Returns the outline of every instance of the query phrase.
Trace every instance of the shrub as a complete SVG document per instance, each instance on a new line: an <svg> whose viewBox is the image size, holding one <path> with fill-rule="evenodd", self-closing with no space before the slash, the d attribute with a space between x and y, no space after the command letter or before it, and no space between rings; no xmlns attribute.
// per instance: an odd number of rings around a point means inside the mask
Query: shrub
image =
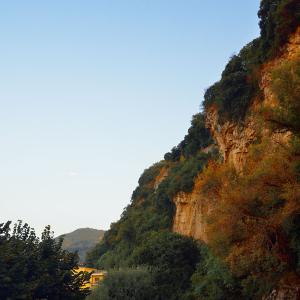
<svg viewBox="0 0 300 300"><path fill-rule="evenodd" d="M277 55L279 55L291 34L295 32L296 28L300 25L300 4L298 0L262 0L258 14L260 21L261 34L259 38L255 39L243 48L238 55L235 55L230 59L223 72L220 80L208 88L204 96L204 100L203 104L206 109L214 105L218 110L221 124L228 120L239 121L243 121L253 98L259 95L258 78L257 74L261 64Z"/></svg>
<svg viewBox="0 0 300 300"><path fill-rule="evenodd" d="M300 112L300 57L296 58L296 59L281 63L278 67L275 68L272 74L272 78L271 87L279 103L276 108L269 108L265 113L265 118L272 123L274 127L287 129L291 130L295 134L299 135L300 129L300 120L299 116Z"/></svg>
<svg viewBox="0 0 300 300"><path fill-rule="evenodd" d="M140 246L135 249L132 259L136 265L144 265L148 267L152 274L153 278L153 288L156 299L180 299L184 293L190 286L190 278L195 270L197 262L199 261L199 252L196 242L189 238L170 232L165 231L161 232L153 232L146 235Z"/></svg>
<svg viewBox="0 0 300 300"><path fill-rule="evenodd" d="M228 268L225 263L215 256L209 248L205 245L201 245L201 259L197 266L196 270L192 277L192 294L196 299L219 300L227 299L229 300L242 299L238 282L233 276Z"/></svg>
<svg viewBox="0 0 300 300"><path fill-rule="evenodd" d="M170 198L174 197L179 191L187 192L191 192L193 188L194 184L194 180L198 173L202 171L202 170L206 165L208 161L212 156L209 154L199 152L196 156L186 159L185 159L173 165L170 169L167 179L161 184L161 189L157 192L165 191Z"/></svg>
<svg viewBox="0 0 300 300"><path fill-rule="evenodd" d="M289 37L296 29L300 23L300 4L298 0L262 0L260 5L260 9L258 13L259 19L260 17L261 40L260 50L262 59L265 60L279 54L282 49L281 48L287 41Z"/></svg>
<svg viewBox="0 0 300 300"><path fill-rule="evenodd" d="M214 104L217 108L219 113L219 118L221 123L227 120L232 120L239 121L243 119L250 104L254 93L255 87L253 82L251 82L250 72L244 57L240 54L232 57L226 66L222 74L221 80L206 90L204 97L204 107L207 109Z"/></svg>
<svg viewBox="0 0 300 300"><path fill-rule="evenodd" d="M124 211L119 221L112 224L110 230L106 232L102 241L87 256L87 261L90 266L94 265L99 268L109 268L130 266L131 255L134 250L141 245L145 235L152 231L157 231L170 229L172 225L175 208L172 198L180 191L191 191L194 185L194 180L197 175L205 166L211 155L199 152L197 156L193 156L187 159L183 159L182 161L156 164L146 170L139 180L139 185L133 194L132 198L132 202ZM155 176L160 172L161 168L168 168L168 175L160 184L155 191L153 187Z"/></svg>
<svg viewBox="0 0 300 300"><path fill-rule="evenodd" d="M150 300L154 299L153 295L152 282L152 278L150 273L147 269L143 268L139 268L137 269L129 269L111 270L101 283L100 283L98 287L93 290L91 295L87 297L87 300L131 300L135 299L144 300Z"/></svg>
<svg viewBox="0 0 300 300"><path fill-rule="evenodd" d="M296 267L295 268L298 274L300 274L300 212L298 210L286 218L283 224L283 229L289 241L289 246L293 254L292 258L293 256L292 265Z"/></svg>
<svg viewBox="0 0 300 300"><path fill-rule="evenodd" d="M191 122L191 126L188 130L188 134L184 138L184 140L171 150L171 152L166 153L164 157L166 161L179 161L182 156L188 158L195 155L202 149L210 145L213 141L209 131L205 126L205 118L203 114L199 113L194 115Z"/></svg>

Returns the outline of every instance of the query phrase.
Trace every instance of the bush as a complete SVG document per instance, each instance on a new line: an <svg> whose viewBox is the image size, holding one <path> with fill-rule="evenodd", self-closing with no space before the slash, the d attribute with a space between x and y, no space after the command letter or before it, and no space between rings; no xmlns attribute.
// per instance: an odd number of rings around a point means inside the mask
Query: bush
<svg viewBox="0 0 300 300"><path fill-rule="evenodd" d="M150 184L156 177L157 176L164 165L164 163L163 162L159 162L154 164L149 168L145 170L144 171L142 175L140 177L138 181L139 185L142 186Z"/></svg>
<svg viewBox="0 0 300 300"><path fill-rule="evenodd" d="M259 18L260 18L261 40L260 50L262 59L263 61L267 59L271 58L279 54L282 49L281 48L288 40L289 36L296 30L300 23L300 4L298 0L262 0L258 14Z"/></svg>
<svg viewBox="0 0 300 300"><path fill-rule="evenodd" d="M87 261L88 265L106 269L110 268L130 266L131 255L134 250L141 245L145 235L153 231L159 231L171 228L175 210L175 206L172 199L179 191L191 191L194 185L194 180L197 175L205 166L211 155L199 152L197 156L188 158L178 162L161 162L147 169L140 178L138 187L132 195L132 202L124 211L119 221L112 224L110 230L106 232L102 241L91 251L87 255ZM160 171L162 167L168 169L168 175L160 184L155 191L153 187L155 177Z"/></svg>
<svg viewBox="0 0 300 300"><path fill-rule="evenodd" d="M278 67L275 68L272 74L272 79L271 86L272 90L276 96L279 105L275 108L269 108L265 113L265 118L272 123L273 126L279 128L287 129L292 130L294 134L299 135L300 131L300 120L299 116L300 112L300 57L296 58L296 59L281 63Z"/></svg>
<svg viewBox="0 0 300 300"><path fill-rule="evenodd" d="M211 300L221 300L225 299L229 300L242 299L238 282L233 276L228 268L225 263L215 256L207 246L201 244L201 259L199 263L195 272L192 277L192 295L196 298Z"/></svg>
<svg viewBox="0 0 300 300"><path fill-rule="evenodd" d="M201 172L206 165L208 161L212 156L210 154L202 153L201 152L195 156L188 159L184 159L171 167L169 172L168 177L161 185L161 187L157 193L166 192L169 197L172 198L180 191L187 192L191 192L194 186L194 180L198 173Z"/></svg>
<svg viewBox="0 0 300 300"><path fill-rule="evenodd" d="M155 295L155 299L183 299L181 298L190 285L190 278L195 270L197 262L199 261L199 251L196 242L189 238L181 236L181 235L165 231L163 232L153 232L146 235L141 245L134 250L132 259L135 265L146 265L151 272L153 277L153 290Z"/></svg>
<svg viewBox="0 0 300 300"><path fill-rule="evenodd" d="M240 54L232 57L226 66L222 74L221 80L206 90L204 97L204 106L206 109L213 105L217 107L219 114L219 118L221 123L227 120L232 120L239 121L243 119L251 102L254 93L255 87L253 82L251 82L250 71L247 67L247 63L242 55Z"/></svg>
<svg viewBox="0 0 300 300"><path fill-rule="evenodd" d="M228 120L239 121L243 121L253 98L259 96L259 92L257 74L261 64L277 55L279 55L291 34L295 32L296 28L300 25L300 2L297 0L262 0L258 14L260 20L261 36L250 43L243 48L238 55L235 55L230 59L223 72L220 80L208 88L204 96L204 103L205 110L214 105L218 110L221 124Z"/></svg>
<svg viewBox="0 0 300 300"><path fill-rule="evenodd" d="M135 299L142 300L150 300L154 299L153 295L152 282L152 278L150 273L147 269L143 268L139 268L137 269L129 269L111 270L98 287L93 290L91 295L87 297L87 300L131 300Z"/></svg>
<svg viewBox="0 0 300 300"><path fill-rule="evenodd" d="M300 212L298 211L287 217L283 224L283 229L289 241L289 247L291 250L293 254L293 259L291 263L295 268L298 274L300 275Z"/></svg>
<svg viewBox="0 0 300 300"><path fill-rule="evenodd" d="M166 161L179 161L182 156L188 158L195 155L202 149L210 145L213 141L209 131L205 126L205 118L203 114L199 113L194 115L191 122L191 126L188 130L188 134L185 136L183 141L179 143L179 145L173 148L170 152L166 153L164 157Z"/></svg>

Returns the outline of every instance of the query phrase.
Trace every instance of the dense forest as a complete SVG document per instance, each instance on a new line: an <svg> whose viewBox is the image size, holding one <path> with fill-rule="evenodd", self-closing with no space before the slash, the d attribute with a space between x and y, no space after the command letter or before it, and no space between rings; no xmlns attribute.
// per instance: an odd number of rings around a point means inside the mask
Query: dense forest
<svg viewBox="0 0 300 300"><path fill-rule="evenodd" d="M132 195L131 202L124 210L119 221L111 224L103 239L87 256L88 265L102 269L111 270L102 284L90 294L89 299L274 299L266 297L279 291L281 285L297 287L300 281L300 120L300 54L287 59L279 59L285 55L289 39L296 31L300 23L300 2L296 0L262 0L258 14L261 34L230 59L221 75L221 79L206 90L203 103L203 111L193 116L191 126L182 142L165 154L164 159L144 171ZM251 119L256 126L255 137L248 147L246 160L242 172L226 161L226 157L214 135L207 127L207 117L211 110L217 113L219 129L228 124L241 128ZM195 190L200 199L205 199L211 209L206 224L207 237L205 241L174 232L173 225L176 209L174 197L180 193L188 194ZM268 87L275 99L276 105L267 105L261 82L264 69L272 65ZM285 136L285 142L274 142L274 134Z"/></svg>

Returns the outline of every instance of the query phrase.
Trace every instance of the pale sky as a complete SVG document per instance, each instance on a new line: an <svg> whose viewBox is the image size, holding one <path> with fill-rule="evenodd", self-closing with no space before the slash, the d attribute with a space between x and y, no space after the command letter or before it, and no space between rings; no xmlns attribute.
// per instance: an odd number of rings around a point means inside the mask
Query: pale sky
<svg viewBox="0 0 300 300"><path fill-rule="evenodd" d="M163 158L164 154L181 141L189 126L192 115L199 111L204 90L218 79L229 57L259 34L257 14L259 0L220 0L216 1L188 0L102 0L80 0L19 1L0 1L0 150L0 177L1 221L22 219L40 232L44 226L50 224L57 235L83 227L108 229L111 222L117 221L124 208L130 201L131 195L143 170Z"/></svg>

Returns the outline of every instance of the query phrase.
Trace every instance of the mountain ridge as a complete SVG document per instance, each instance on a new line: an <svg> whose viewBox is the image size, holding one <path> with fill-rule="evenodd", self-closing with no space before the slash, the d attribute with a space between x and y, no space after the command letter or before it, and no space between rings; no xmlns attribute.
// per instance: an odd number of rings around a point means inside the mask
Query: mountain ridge
<svg viewBox="0 0 300 300"><path fill-rule="evenodd" d="M61 235L56 238L56 240L63 238L62 248L70 252L78 252L80 263L84 263L85 261L85 257L87 252L91 249L103 238L104 234L105 231L87 227L83 228L79 228L71 232L64 234Z"/></svg>

